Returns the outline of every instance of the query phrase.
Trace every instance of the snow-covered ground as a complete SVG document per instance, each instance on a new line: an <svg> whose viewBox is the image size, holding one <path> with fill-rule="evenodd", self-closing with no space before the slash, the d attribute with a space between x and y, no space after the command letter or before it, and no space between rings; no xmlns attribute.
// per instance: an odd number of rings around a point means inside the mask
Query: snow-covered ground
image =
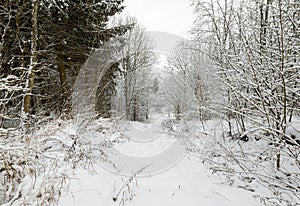
<svg viewBox="0 0 300 206"><path fill-rule="evenodd" d="M254 134L248 133L249 141L245 142L226 136L226 124L221 120L207 120L205 124L193 119L176 121L173 115L155 115L146 123L130 122L119 119L102 119L92 118L83 122L74 120L56 120L49 123L36 132L30 150L26 150L26 145L20 141L19 146L12 140L0 149L14 148L18 157L28 156L32 162L37 161L46 167L25 166L22 162L16 160L12 168L5 173L0 173L6 177L12 174L20 175L20 183L8 182L7 186L11 186L9 192L14 195L5 205L17 206L26 204L35 205L47 205L51 203L63 206L123 205L136 206L170 205L175 206L183 205L194 206L202 205L209 206L261 205L274 206L299 206L299 193L300 183L299 166L296 157L291 156L288 152L298 152L298 146L288 145L281 150L281 166L279 171L275 166L277 151L266 139L257 139ZM298 140L300 122L298 117L289 127L288 132Z"/></svg>
<svg viewBox="0 0 300 206"><path fill-rule="evenodd" d="M97 161L93 170L88 171L84 169L76 169L73 175L69 191L64 193L58 205L65 206L82 206L86 205L93 206L127 205L132 206L166 206L170 205L175 206L197 206L201 205L210 206L232 206L239 205L248 206L262 205L259 201L253 197L253 192L232 186L228 186L222 183L224 178L210 172L202 163L201 158L194 156L186 151L185 147L174 136L169 133L161 126L166 116L155 116L150 123L121 122L120 128L123 132L123 141L117 144L111 149L107 150L108 158L115 163L113 167L106 164L101 161ZM138 171L143 165L147 167L140 171Z"/></svg>
<svg viewBox="0 0 300 206"><path fill-rule="evenodd" d="M202 205L209 206L233 206L237 205L250 206L261 205L258 200L253 199L251 192L241 189L227 186L220 183L220 179L215 175L213 175L199 162L197 158L190 157L186 157L174 167L160 174L146 177L137 177L127 188L126 186L114 203L113 199L121 187L129 178L112 173L104 169L100 166L95 166L95 173L91 174L86 171L81 169L77 170L71 184L69 193L63 196L59 205L64 206L82 206L86 205L93 206L100 206L98 205L110 206L119 205L122 199L126 200L130 194L133 194L132 200L125 201L125 205L134 206L172 206L183 206L181 205L196 206ZM123 199L123 191L125 193Z"/></svg>
<svg viewBox="0 0 300 206"><path fill-rule="evenodd" d="M257 139L254 133L248 133L249 141L245 142L226 136L226 124L221 120L207 120L204 125L199 121L192 119L175 120L173 115L155 115L146 123L130 122L119 119L100 119L94 118L82 121L71 120L67 121L57 120L49 123L36 132L29 151L25 143L19 142L19 147L13 140L6 143L0 149L13 148L18 157L28 156L32 162L37 161L41 167L26 165L19 161L15 161L11 169L0 175L13 176L9 174L19 175L20 183L8 182L7 186L11 186L9 192L14 195L5 205L17 206L26 204L35 205L47 205L51 203L63 206L123 205L136 206L168 205L177 206L185 204L189 206L237 205L298 206L300 198L299 193L300 184L299 166L296 157L291 156L288 152L299 152L297 145L287 145L281 149L281 166L279 170L275 167L277 151L266 139ZM296 118L289 127L288 132L298 140L300 121ZM6 199L1 200L4 204Z"/></svg>

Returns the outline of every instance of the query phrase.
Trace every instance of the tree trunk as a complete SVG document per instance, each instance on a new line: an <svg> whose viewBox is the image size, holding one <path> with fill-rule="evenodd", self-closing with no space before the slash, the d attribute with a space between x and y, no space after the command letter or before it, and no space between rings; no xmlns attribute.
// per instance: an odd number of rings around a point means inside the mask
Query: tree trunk
<svg viewBox="0 0 300 206"><path fill-rule="evenodd" d="M26 93L24 97L23 104L23 120L25 123L25 128L27 133L29 129L28 116L30 112L31 106L31 99L35 76L35 71L37 63L37 54L38 34L38 24L37 26L38 20L38 4L39 4L38 0L33 0L32 5L32 27L31 48L31 54L30 63L27 75L26 86Z"/></svg>
<svg viewBox="0 0 300 206"><path fill-rule="evenodd" d="M138 119L138 113L137 115L138 111L138 102L137 97L138 96L134 95L133 100L133 121L137 121Z"/></svg>
<svg viewBox="0 0 300 206"><path fill-rule="evenodd" d="M65 60L63 54L63 48L61 44L58 44L56 48L57 56L57 60L59 72L61 87L62 97L61 110L67 114L70 112L70 89L67 77L65 62Z"/></svg>

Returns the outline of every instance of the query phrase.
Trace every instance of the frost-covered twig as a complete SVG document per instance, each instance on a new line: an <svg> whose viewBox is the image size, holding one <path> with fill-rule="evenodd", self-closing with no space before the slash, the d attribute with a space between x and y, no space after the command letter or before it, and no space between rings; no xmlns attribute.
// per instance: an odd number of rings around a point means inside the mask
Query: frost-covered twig
<svg viewBox="0 0 300 206"><path fill-rule="evenodd" d="M152 164L147 164L147 165L143 167L133 174L122 186L118 191L113 198L113 201L117 201L118 198L121 193L124 189L124 188L129 187L130 183L134 180L136 176L142 172Z"/></svg>

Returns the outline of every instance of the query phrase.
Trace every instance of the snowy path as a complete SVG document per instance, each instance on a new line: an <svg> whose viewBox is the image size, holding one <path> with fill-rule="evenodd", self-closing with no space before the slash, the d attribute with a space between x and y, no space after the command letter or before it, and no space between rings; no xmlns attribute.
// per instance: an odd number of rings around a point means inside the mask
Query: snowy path
<svg viewBox="0 0 300 206"><path fill-rule="evenodd" d="M161 126L161 122L165 119L161 116L157 116L153 119L151 124L146 124L135 122L131 122L124 133L124 134L128 139L128 141L124 143L115 145L113 149L104 150L114 164L115 165L109 164L102 165L107 169L111 171L130 176L136 174L139 176L152 175L168 169L173 166L185 156L187 152L186 147L182 143L172 136L164 132ZM143 167L144 169L140 171Z"/></svg>
<svg viewBox="0 0 300 206"><path fill-rule="evenodd" d="M184 147L171 137L162 133L161 124L162 118L148 125L135 123L125 134L130 136L130 140L124 144L118 145L114 149L120 152L115 154L111 151L110 157L115 161L117 169L122 173L130 174L135 172L147 164L151 165L144 170L144 175L151 173L156 173L156 175L152 175L137 177L136 181L131 182L118 196L117 202L112 200L128 179L129 177L124 177L116 173L115 168L105 168L99 164L95 166L95 174L90 174L85 170L81 169L77 170L72 181L69 194L64 195L61 200L59 205L64 206L114 206L119 205L121 200L134 194L133 199L125 201L125 205L132 206L180 206L184 205L191 206L233 206L237 205L250 206L262 205L252 197L253 193L240 189L226 186L220 183L218 176L211 174L203 165L198 158L187 155L183 156L184 151ZM109 170L115 171L111 173ZM149 156L151 154L155 155Z"/></svg>
<svg viewBox="0 0 300 206"><path fill-rule="evenodd" d="M255 206L261 205L252 198L252 193L247 191L222 185L218 183L218 178L207 171L200 162L194 159L186 158L176 166L164 173L150 177L142 177L137 179L139 188L134 189L135 196L132 201L125 202L127 206L180 206L184 205L189 206L241 206ZM80 179L74 179L71 185L71 194L63 197L60 203L61 206L117 206L119 201L115 202L112 199L119 187L114 190L114 184L122 182L120 176L109 172L98 166L96 168L97 174L92 175L83 170L78 170L75 175Z"/></svg>

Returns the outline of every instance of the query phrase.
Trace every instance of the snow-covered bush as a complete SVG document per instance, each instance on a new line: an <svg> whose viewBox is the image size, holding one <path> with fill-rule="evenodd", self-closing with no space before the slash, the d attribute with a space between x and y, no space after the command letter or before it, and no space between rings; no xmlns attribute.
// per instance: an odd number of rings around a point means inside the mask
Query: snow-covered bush
<svg viewBox="0 0 300 206"><path fill-rule="evenodd" d="M236 139L234 140L225 133L221 125L225 125L220 121L215 120L215 123L211 124L207 129L208 136L204 135L200 138L192 138L189 147L192 152L202 158L204 163L212 172L217 174L221 173L226 177L225 181L227 184L234 185L252 192L255 197L259 198L262 203L266 205L297 205L300 201L299 197L300 187L300 166L299 161L300 149L300 145L290 144L283 144L280 146L281 154L281 169L276 168L278 150L268 138L265 133L260 131L249 133L247 135L249 139L247 142Z"/></svg>
<svg viewBox="0 0 300 206"><path fill-rule="evenodd" d="M168 118L169 119L165 119L164 122L163 120L161 124L162 128L168 131L174 131L174 128L173 127L178 121L174 119Z"/></svg>
<svg viewBox="0 0 300 206"><path fill-rule="evenodd" d="M67 121L59 119L42 126L36 133L29 135L23 135L19 132L9 136L0 138L0 204L5 206L12 205L57 205L61 194L67 190L71 180L70 177L74 168L83 167L88 170L92 170L96 158L103 157L102 161L107 161L102 149L112 146L120 135L116 131L117 129L115 121L107 119L92 119L79 123L74 120Z"/></svg>
<svg viewBox="0 0 300 206"><path fill-rule="evenodd" d="M63 145L57 142L50 144L46 143L46 137L31 135L33 136L14 137L4 144L2 138L1 141L0 154L2 155L0 162L1 167L0 172L1 195L0 202L5 205L43 205L56 204L61 194L63 189L67 186L69 182L67 165L65 165L58 152L49 152L50 148L54 147L59 148L63 148ZM27 139L31 138L30 141Z"/></svg>

